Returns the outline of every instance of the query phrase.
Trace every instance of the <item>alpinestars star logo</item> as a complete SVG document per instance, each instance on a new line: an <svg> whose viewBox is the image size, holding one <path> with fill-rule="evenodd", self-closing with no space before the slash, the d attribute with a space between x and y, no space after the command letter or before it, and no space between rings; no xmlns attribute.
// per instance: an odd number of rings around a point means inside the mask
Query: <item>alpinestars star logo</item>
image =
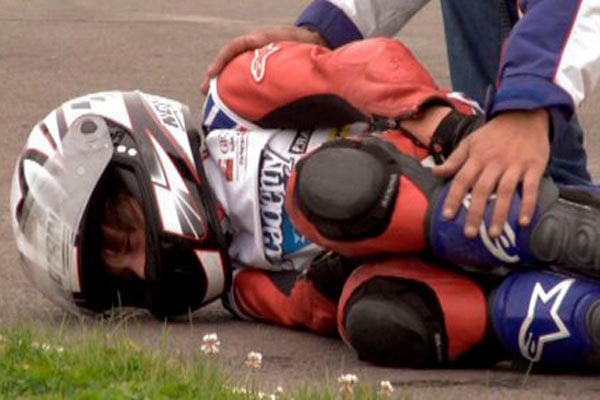
<svg viewBox="0 0 600 400"><path fill-rule="evenodd" d="M255 81L259 83L264 79L266 68L267 59L274 53L280 49L275 43L271 43L266 46L261 48L254 51L254 56L253 60L251 64L251 73Z"/></svg>
<svg viewBox="0 0 600 400"><path fill-rule="evenodd" d="M540 282L536 282L531 295L527 315L521 326L519 333L519 348L523 357L532 361L536 362L540 360L543 354L545 344L570 337L570 333L558 313L564 299L575 279L566 279L552 287L549 291L545 291ZM546 333L543 332L544 328L548 331L548 323L543 326L534 326L533 321L537 319L543 321L553 321L554 329ZM550 318L539 318L541 313L547 312L549 307Z"/></svg>
<svg viewBox="0 0 600 400"><path fill-rule="evenodd" d="M512 227L507 223L504 224L501 235L495 239L491 239L488 234L488 229L483 221L479 228L479 236L485 247L490 253L498 259L506 263L511 264L518 263L520 259L517 253L516 244L516 235ZM463 200L463 206L468 210L471 204L471 194L467 194ZM492 195L489 197L490 201L495 199L496 195Z"/></svg>

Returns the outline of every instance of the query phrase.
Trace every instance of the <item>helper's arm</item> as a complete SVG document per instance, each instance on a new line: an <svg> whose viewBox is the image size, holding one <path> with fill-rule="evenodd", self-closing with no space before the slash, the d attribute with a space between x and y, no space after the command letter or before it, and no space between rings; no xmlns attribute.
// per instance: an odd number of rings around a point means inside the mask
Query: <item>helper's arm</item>
<svg viewBox="0 0 600 400"><path fill-rule="evenodd" d="M297 20L296 25L315 30L323 37L333 49L352 41L380 36L391 37L395 36L415 13L419 11L429 0L314 0L303 12Z"/></svg>
<svg viewBox="0 0 600 400"><path fill-rule="evenodd" d="M498 80L498 89L489 108L490 117L504 111L546 108L551 112L554 131L561 132L564 125L574 113L576 107L597 87L600 80L600 48L597 44L600 37L600 13L597 2L589 0L531 0L519 2L523 16L513 29L505 45Z"/></svg>

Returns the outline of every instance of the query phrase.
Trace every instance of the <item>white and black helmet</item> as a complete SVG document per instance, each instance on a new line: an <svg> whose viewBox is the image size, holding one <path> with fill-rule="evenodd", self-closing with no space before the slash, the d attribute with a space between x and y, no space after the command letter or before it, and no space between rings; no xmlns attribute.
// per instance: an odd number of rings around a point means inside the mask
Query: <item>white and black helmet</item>
<svg viewBox="0 0 600 400"><path fill-rule="evenodd" d="M50 113L32 129L15 169L11 192L11 208L13 231L26 275L46 296L69 310L102 312L121 305L147 308L158 317L179 315L195 309L220 296L230 285L229 261L220 213L202 166L201 138L191 122L188 107L176 101L140 92L113 92L91 94L68 101ZM106 272L101 255L100 200L114 184L117 179L142 205L146 225L146 246L145 279L129 280L116 279Z"/></svg>

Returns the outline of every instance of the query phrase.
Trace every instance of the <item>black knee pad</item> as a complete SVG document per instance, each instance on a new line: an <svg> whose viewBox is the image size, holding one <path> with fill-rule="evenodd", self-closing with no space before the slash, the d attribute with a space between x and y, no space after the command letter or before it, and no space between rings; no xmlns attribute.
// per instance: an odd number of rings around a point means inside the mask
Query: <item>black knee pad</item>
<svg viewBox="0 0 600 400"><path fill-rule="evenodd" d="M351 240L374 236L384 231L388 223L398 191L399 173L393 169L394 163L387 150L378 143L350 140L341 140L322 147L297 164L297 183L294 195L300 210L317 228L326 237L337 240Z"/></svg>
<svg viewBox="0 0 600 400"><path fill-rule="evenodd" d="M349 301L344 316L344 325L347 339L360 358L378 365L409 368L420 368L437 366L447 362L447 340L443 322L443 315L438 302L430 288L420 282L388 278L375 278L357 290Z"/></svg>

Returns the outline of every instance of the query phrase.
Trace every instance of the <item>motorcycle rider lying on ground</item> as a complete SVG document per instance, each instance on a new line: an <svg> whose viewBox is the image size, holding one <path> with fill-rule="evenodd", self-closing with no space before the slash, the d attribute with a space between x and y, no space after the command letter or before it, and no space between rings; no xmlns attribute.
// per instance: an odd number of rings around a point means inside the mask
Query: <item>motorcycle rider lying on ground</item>
<svg viewBox="0 0 600 400"><path fill-rule="evenodd" d="M66 102L34 127L14 174L11 207L17 243L28 275L42 292L71 310L105 311L121 305L146 308L159 318L183 315L223 295L225 306L236 315L329 335L338 334L366 360L385 365L421 367L496 359L497 339L511 352L551 364L594 364L598 326L596 302L600 286L585 278L522 268L490 251L480 237L470 242L454 229L461 221L445 222L434 206L444 194L444 182L434 179L422 164L442 159L480 122L477 107L457 94L441 90L405 47L393 40L379 39L352 44L335 51L296 43L274 44L236 58L212 85L203 114L204 143L191 123L187 107L175 101L138 92L112 92L92 94ZM556 241L555 218L576 228L598 216L596 195L583 190L558 191L550 181L531 229L521 231L510 221L516 239L506 238L526 264L596 276L598 265L588 246ZM551 313L540 313L537 309L553 300ZM562 256L574 250L575 262ZM598 242L593 230L584 238ZM538 235L534 232L537 226L548 228ZM295 169L301 159L302 171Z"/></svg>

